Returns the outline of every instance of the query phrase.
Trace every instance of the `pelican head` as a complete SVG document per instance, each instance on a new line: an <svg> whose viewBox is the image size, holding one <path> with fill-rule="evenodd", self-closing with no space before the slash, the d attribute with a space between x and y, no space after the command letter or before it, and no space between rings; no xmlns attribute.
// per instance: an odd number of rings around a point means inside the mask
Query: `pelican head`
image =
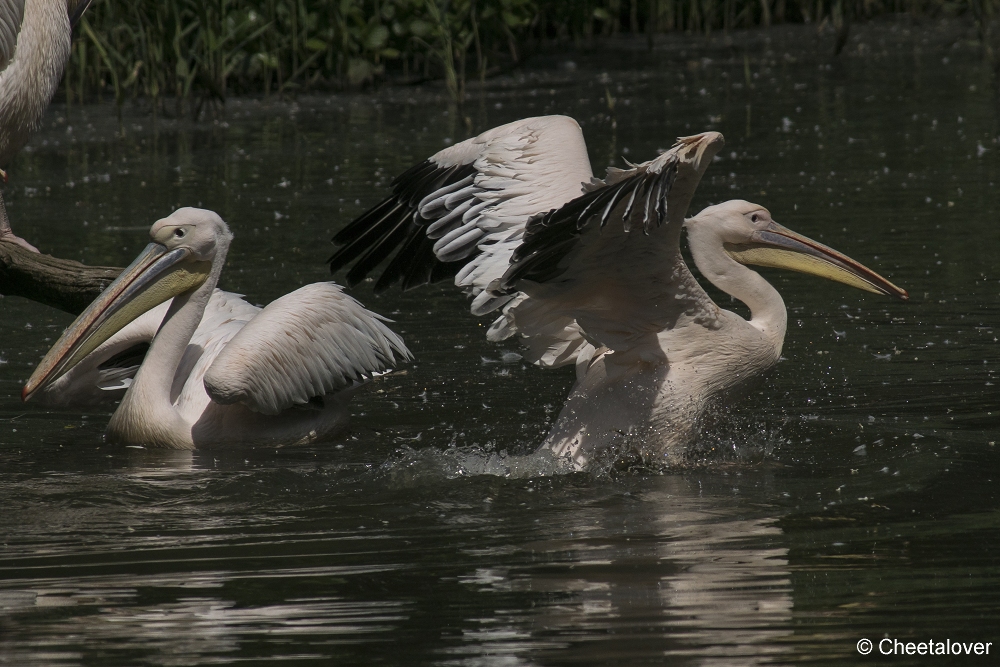
<svg viewBox="0 0 1000 667"><path fill-rule="evenodd" d="M691 247L700 269L702 265L697 258L709 248L717 248L720 244L726 255L742 265L754 265L787 269L818 276L870 292L892 296L904 300L908 299L908 293L867 267L835 250L786 228L773 221L769 212L762 206L742 200L735 200L708 207L685 222Z"/></svg>
<svg viewBox="0 0 1000 667"><path fill-rule="evenodd" d="M26 401L37 391L70 370L101 344L142 314L173 297L194 291L206 281L217 259L224 257L233 236L224 222L215 212L194 208L182 208L155 223L150 230L151 242L142 252L67 329L43 359L23 388L22 399Z"/></svg>

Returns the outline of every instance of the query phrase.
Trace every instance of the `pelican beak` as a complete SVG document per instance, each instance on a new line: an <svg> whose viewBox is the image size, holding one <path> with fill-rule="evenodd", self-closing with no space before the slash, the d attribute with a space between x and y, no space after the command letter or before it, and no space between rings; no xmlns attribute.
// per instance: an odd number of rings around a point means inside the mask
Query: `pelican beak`
<svg viewBox="0 0 1000 667"><path fill-rule="evenodd" d="M904 300L908 300L908 293L875 272L856 261L826 246L772 222L764 229L756 231L752 234L748 243L736 244L726 243L724 247L727 253L739 263L787 269L814 275L846 284L865 291L892 296Z"/></svg>
<svg viewBox="0 0 1000 667"><path fill-rule="evenodd" d="M205 282L211 268L211 262L194 259L187 248L168 249L159 243L150 243L135 261L121 273L66 330L40 363L22 390L22 400L27 401L33 394L71 369L108 339L142 314L173 297L195 288Z"/></svg>

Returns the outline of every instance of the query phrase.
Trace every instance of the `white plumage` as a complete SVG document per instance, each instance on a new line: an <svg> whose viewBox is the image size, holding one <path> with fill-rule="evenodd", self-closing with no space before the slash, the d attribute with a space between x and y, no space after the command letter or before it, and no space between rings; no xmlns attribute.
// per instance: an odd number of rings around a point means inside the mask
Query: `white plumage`
<svg viewBox="0 0 1000 667"><path fill-rule="evenodd" d="M153 244L78 318L48 354L25 387L25 398L36 394L51 403L83 404L126 391L107 431L111 441L177 448L232 444L287 444L316 439L342 428L347 419L346 404L354 387L411 356L401 339L385 325L386 319L364 308L333 283L312 283L278 299L262 309L248 304L240 296L214 289L232 237L223 221L211 211L181 209L152 227ZM62 367L95 337L102 339L78 364ZM135 302L139 311L153 301L145 296L155 292L167 300L138 315L128 309ZM101 328L124 312L130 322L115 333ZM150 343L144 356L140 347Z"/></svg>
<svg viewBox="0 0 1000 667"><path fill-rule="evenodd" d="M70 407L81 407L108 403L120 400L131 383L170 306L167 301L140 315L98 347L81 361L56 379L39 388L32 399L43 405ZM191 370L202 356L210 362L238 331L262 309L245 302L241 295L215 289L179 366L178 375L191 380Z"/></svg>
<svg viewBox="0 0 1000 667"><path fill-rule="evenodd" d="M555 209L581 195L592 176L586 146L576 120L562 116L530 118L501 126L439 152L394 181L400 194L379 205L340 232L334 241L346 245L330 259L333 272L364 254L348 274L348 284L353 285L397 248L398 238L405 234L401 250L376 284L377 292L401 278L405 290L433 278L429 270L436 262L465 262L455 276L455 283L473 297L471 309L476 316L503 309L487 334L491 342L506 339L516 331L508 311L523 300L517 295L496 295L487 289L507 271L511 257L523 240L527 221L535 214ZM571 356L586 344L570 321L558 323L547 317L535 327L528 360L546 366L572 362ZM420 242L425 237L434 241L430 248Z"/></svg>
<svg viewBox="0 0 1000 667"><path fill-rule="evenodd" d="M205 387L212 400L223 405L243 403L256 412L274 416L291 406L307 404L311 399L347 389L374 372L386 371L395 362L398 354L404 361L409 355L402 340L385 325L386 319L365 309L333 283L317 283L305 286L276 300L247 320L233 320L229 326L235 330L224 344L220 343L215 357L209 364L204 376Z"/></svg>
<svg viewBox="0 0 1000 667"><path fill-rule="evenodd" d="M850 259L775 224L763 207L741 201L727 202L685 221L685 214L702 175L723 143L722 135L711 132L683 139L656 159L623 170L610 168L604 180L593 179L580 127L572 119L559 116L527 119L503 126L441 151L393 181L393 195L347 226L333 240L343 246L331 259L332 271L355 262L347 276L349 285L359 280L395 252L375 286L378 291L401 279L404 289L454 274L456 284L472 297L472 313L479 315L501 310L487 334L494 342L518 334L528 347L527 359L543 367L576 364L578 380L543 447L581 467L609 445L622 444L648 459L678 456L709 401L777 362L785 330L785 309L776 291L743 263L756 263L810 272L872 291L904 297L906 293ZM695 263L708 280L749 305L754 316L748 321L715 305L684 264L679 247L681 229L687 226Z"/></svg>
<svg viewBox="0 0 1000 667"><path fill-rule="evenodd" d="M15 52L24 12L24 0L0 0L0 72L6 69Z"/></svg>
<svg viewBox="0 0 1000 667"><path fill-rule="evenodd" d="M6 180L6 169L37 128L44 112L57 88L70 53L70 43L73 24L90 5L91 0L0 0L0 175ZM12 233L0 193L0 239L13 241L35 251L32 246Z"/></svg>

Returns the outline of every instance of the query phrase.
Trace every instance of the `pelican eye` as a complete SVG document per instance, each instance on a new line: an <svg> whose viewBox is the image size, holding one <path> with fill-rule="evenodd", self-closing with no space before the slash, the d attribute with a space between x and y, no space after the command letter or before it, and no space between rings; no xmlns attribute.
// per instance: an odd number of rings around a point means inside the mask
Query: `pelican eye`
<svg viewBox="0 0 1000 667"><path fill-rule="evenodd" d="M185 230L181 228L177 228L174 233L175 238L182 238L186 235L186 231Z"/></svg>
<svg viewBox="0 0 1000 667"><path fill-rule="evenodd" d="M759 221L759 215L755 213L751 215L751 221L755 223Z"/></svg>

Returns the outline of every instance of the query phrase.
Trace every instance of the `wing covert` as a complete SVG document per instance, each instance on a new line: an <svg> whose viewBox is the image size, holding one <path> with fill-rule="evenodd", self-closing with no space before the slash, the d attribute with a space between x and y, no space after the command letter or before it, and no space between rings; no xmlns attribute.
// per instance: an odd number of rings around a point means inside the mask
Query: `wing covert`
<svg viewBox="0 0 1000 667"><path fill-rule="evenodd" d="M205 388L212 400L221 404L243 403L256 412L272 415L297 404L305 404L312 398L345 389L412 356L401 338L386 326L386 319L368 310L332 283L316 283L301 288L272 302L238 332L212 362L204 377Z"/></svg>
<svg viewBox="0 0 1000 667"><path fill-rule="evenodd" d="M348 284L355 284L394 254L375 285L378 292L401 280L404 289L458 274L456 283L477 297L491 280L501 276L528 219L536 213L557 207L583 193L582 184L592 177L582 132L575 120L562 116L523 119L491 130L448 148L404 172L392 182L393 194L352 222L334 237L334 242L343 246L330 258L331 272L354 263L347 275ZM476 304L473 311L482 310L483 304Z"/></svg>
<svg viewBox="0 0 1000 667"><path fill-rule="evenodd" d="M712 132L680 139L675 146L656 159L625 170L609 169L605 181L594 181L586 193L555 210L533 217L503 276L490 285L489 293L497 296L519 294L528 296L505 312L515 330L528 337L543 340L556 323L574 322L579 329L578 349L582 350L585 341L596 347L623 349L633 346L636 338L673 327L679 316L711 311L711 301L691 274L680 255L679 238L685 215L696 188L710 161L723 145L722 135ZM567 363L574 357L565 353L570 329L565 329L563 339L552 339L564 347L554 347L545 354L556 363Z"/></svg>

